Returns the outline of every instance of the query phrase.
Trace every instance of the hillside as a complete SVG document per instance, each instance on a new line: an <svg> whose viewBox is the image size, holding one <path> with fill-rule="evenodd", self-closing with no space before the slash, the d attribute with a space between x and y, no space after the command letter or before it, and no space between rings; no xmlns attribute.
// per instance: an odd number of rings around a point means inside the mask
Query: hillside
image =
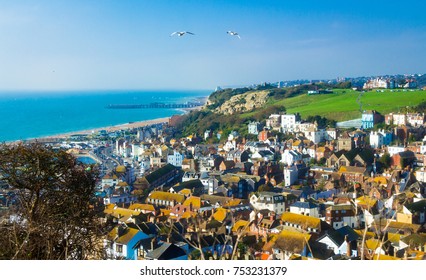
<svg viewBox="0 0 426 280"><path fill-rule="evenodd" d="M351 89L334 88L332 93L311 95L307 94L308 90L325 88L325 85L304 85L299 87L262 89L257 90L241 89L229 89L213 93L209 98L207 105L202 111L192 112L185 116L180 128L184 134L197 133L201 135L207 128L216 132L221 130L225 134L232 130L236 130L243 135L247 135L247 124L251 121L263 121L271 114L285 111L289 113L300 113L302 118L306 119L310 116L320 116L335 121L344 121L361 117L361 110L375 110L383 114L400 111L409 107L413 108L419 104L426 101L426 91L420 90L376 90L362 93Z"/></svg>
<svg viewBox="0 0 426 280"><path fill-rule="evenodd" d="M263 90L259 91L251 91L241 94L232 96L229 100L227 100L213 111L217 113L221 113L227 115L238 113L251 111L260 108L268 101L268 97L270 92L267 90Z"/></svg>

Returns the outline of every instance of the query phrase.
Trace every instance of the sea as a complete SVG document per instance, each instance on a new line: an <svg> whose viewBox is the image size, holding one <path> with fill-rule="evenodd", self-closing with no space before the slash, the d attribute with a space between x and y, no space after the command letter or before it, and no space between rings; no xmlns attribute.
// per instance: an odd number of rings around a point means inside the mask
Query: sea
<svg viewBox="0 0 426 280"><path fill-rule="evenodd" d="M0 92L0 142L5 142L19 140L25 140L71 132L91 129L159 118L168 117L178 114L183 114L184 111L177 109L108 109L107 106L111 104L147 104L156 102L169 103L181 103L199 101L204 101L212 91L207 90L187 91L123 91L69 91L29 92Z"/></svg>

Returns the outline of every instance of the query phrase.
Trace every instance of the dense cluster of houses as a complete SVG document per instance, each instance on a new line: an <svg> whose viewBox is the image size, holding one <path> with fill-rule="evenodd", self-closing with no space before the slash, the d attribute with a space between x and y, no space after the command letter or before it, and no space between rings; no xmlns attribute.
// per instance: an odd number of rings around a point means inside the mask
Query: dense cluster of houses
<svg viewBox="0 0 426 280"><path fill-rule="evenodd" d="M426 209L425 190L426 176L425 163L426 143L424 127L424 114L389 114L383 118L393 126L391 130L363 129L340 131L334 128L321 128L315 123L306 123L296 114L273 114L266 121L264 128L259 121L248 124L248 133L257 135L258 141L248 141L233 130L221 144L201 144L213 135L212 131L206 131L203 138L193 135L180 139L165 137L151 141L144 139L117 139L114 152L130 162L126 165L118 166L114 172L103 177L98 190L106 205L105 218L112 226L104 241L109 258L142 259L368 259L424 259L426 248ZM271 135L274 129L292 136L283 141ZM381 120L373 116L364 122L376 122Z"/></svg>

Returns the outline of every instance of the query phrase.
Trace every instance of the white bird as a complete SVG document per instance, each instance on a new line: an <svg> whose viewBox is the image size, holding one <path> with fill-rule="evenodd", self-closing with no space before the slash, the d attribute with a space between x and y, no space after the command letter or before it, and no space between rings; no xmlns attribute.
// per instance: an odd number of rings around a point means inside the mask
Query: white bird
<svg viewBox="0 0 426 280"><path fill-rule="evenodd" d="M227 31L227 34L234 36L236 36L240 39L241 39L238 33L233 31Z"/></svg>
<svg viewBox="0 0 426 280"><path fill-rule="evenodd" d="M194 33L186 31L182 31L178 32L174 32L169 36L172 36L176 34L180 37L186 34L195 35Z"/></svg>

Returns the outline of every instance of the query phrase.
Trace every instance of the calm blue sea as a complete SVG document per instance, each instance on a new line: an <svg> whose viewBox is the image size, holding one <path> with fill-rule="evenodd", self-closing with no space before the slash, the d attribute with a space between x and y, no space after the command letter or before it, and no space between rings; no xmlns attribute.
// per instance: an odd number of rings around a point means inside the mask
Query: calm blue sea
<svg viewBox="0 0 426 280"><path fill-rule="evenodd" d="M55 92L0 92L0 142L27 139L107 126L171 116L175 114L182 114L182 111L174 109L110 109L104 108L109 104L146 104L154 102L177 103L192 101L201 97L207 97L212 91L119 91Z"/></svg>

